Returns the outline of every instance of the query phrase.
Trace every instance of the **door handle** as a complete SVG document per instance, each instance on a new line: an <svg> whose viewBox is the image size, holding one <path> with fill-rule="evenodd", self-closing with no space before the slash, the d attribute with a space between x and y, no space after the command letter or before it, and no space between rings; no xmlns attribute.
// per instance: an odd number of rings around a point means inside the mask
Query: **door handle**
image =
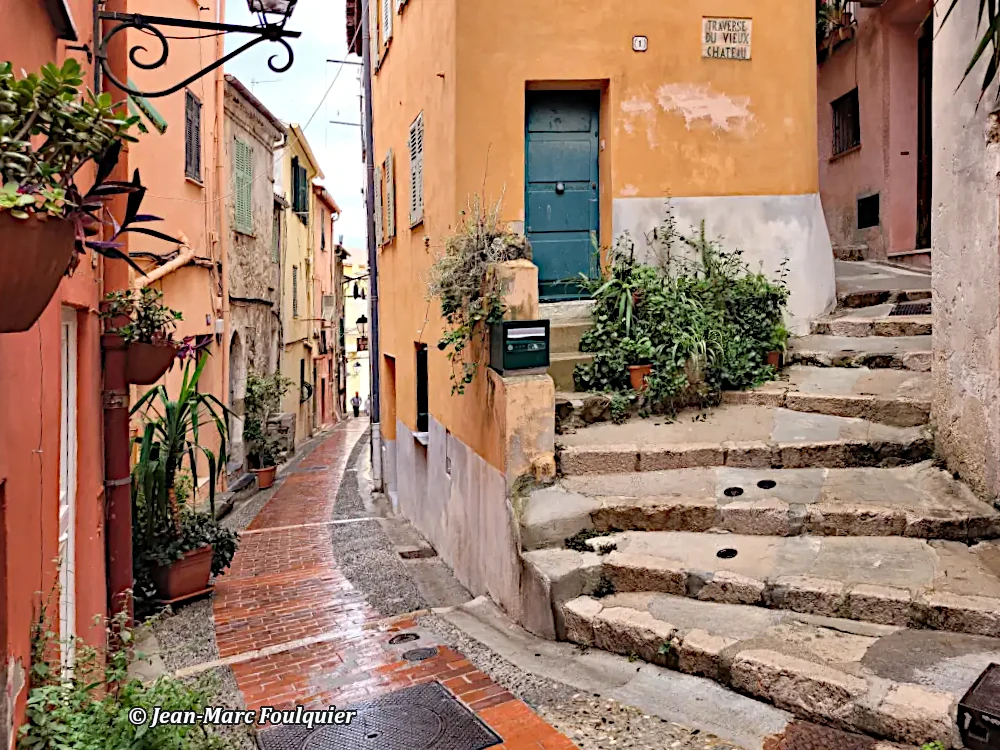
<svg viewBox="0 0 1000 750"><path fill-rule="evenodd" d="M562 195L565 191L565 186L563 182L558 182L555 187L555 191L557 195Z"/></svg>

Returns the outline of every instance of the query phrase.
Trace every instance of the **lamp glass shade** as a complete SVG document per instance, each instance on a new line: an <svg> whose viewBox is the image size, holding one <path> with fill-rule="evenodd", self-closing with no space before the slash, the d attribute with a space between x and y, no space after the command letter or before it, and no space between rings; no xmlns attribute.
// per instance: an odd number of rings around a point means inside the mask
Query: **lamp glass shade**
<svg viewBox="0 0 1000 750"><path fill-rule="evenodd" d="M285 16L290 15L292 7L295 5L294 0L248 0L248 4L251 12L258 13L279 14Z"/></svg>

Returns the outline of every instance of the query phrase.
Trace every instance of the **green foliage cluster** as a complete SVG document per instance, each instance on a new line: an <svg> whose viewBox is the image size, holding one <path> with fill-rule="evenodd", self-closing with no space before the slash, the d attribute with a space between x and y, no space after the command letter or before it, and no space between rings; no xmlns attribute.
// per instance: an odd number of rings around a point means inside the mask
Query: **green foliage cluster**
<svg viewBox="0 0 1000 750"><path fill-rule="evenodd" d="M248 457L252 468L262 469L276 465L278 452L278 440L267 432L267 426L271 417L280 412L282 398L294 382L277 372L271 375L252 372L247 377L247 387L244 403L245 412L243 437L248 446Z"/></svg>
<svg viewBox="0 0 1000 750"><path fill-rule="evenodd" d="M101 314L102 318L109 319L119 316L129 316L129 323L108 331L121 335L127 344L135 343L164 344L173 342L173 335L177 322L183 319L182 313L167 307L162 303L164 295L162 291L151 287L145 287L140 290L127 289L108 293L105 298L107 309Z"/></svg>
<svg viewBox="0 0 1000 750"><path fill-rule="evenodd" d="M652 263L637 261L635 245L628 233L622 236L609 253L609 264L601 280L586 282L595 302L592 312L593 325L581 338L581 351L595 354L592 364L578 365L574 374L578 390L617 394L612 400L612 418L622 422L627 416L630 401L637 397L630 387L628 365L653 365L644 396L647 403L666 412L690 403L713 403L722 389L744 389L760 384L777 374L767 363L767 352L784 348L788 335L781 318L788 298L784 264L776 281L748 268L740 251L726 251L718 242L707 239L703 228L696 237L680 237L668 208L665 220L652 234Z"/></svg>
<svg viewBox="0 0 1000 750"><path fill-rule="evenodd" d="M445 320L446 330L438 344L439 350L446 351L451 367L452 394L464 394L466 386L473 381L482 358L477 351L470 357L466 351L472 345L486 343L490 325L501 321L506 310L500 281L489 271L495 264L516 260L531 258L531 247L523 235L511 231L501 217L502 200L488 207L477 194L470 201L468 211L463 211L463 222L457 232L446 240L444 253L431 268L427 295L439 301L442 316Z"/></svg>
<svg viewBox="0 0 1000 750"><path fill-rule="evenodd" d="M190 359L185 366L181 386L176 399L171 399L164 385L156 386L143 395L132 409L131 415L142 414L143 425L141 433L134 441L139 446L139 457L132 470L133 542L137 597L146 598L154 595L150 572L153 566L169 564L186 553L209 544L213 546L213 574L218 574L228 566L236 552L237 535L224 527L215 519L215 495L217 480L226 463L227 424L228 410L214 395L200 393L197 387L209 355L203 354L195 367ZM198 486L198 454L205 458L208 467L209 513L199 512L183 504L177 493L178 477L184 483L188 474L192 489ZM205 427L212 427L220 440L217 453L201 443Z"/></svg>
<svg viewBox="0 0 1000 750"><path fill-rule="evenodd" d="M166 711L202 711L214 702L214 687L208 678L189 683L165 675L146 685L128 674L130 664L143 656L134 650L135 636L123 614L106 624L107 647L97 649L75 640L75 659L73 670L63 670L59 662L59 651L69 644L60 642L44 612L33 626L30 686L26 708L26 723L19 729L18 750L236 750L232 739L222 736L212 726L134 726L129 720L129 710L142 707L151 717L155 706Z"/></svg>
<svg viewBox="0 0 1000 750"><path fill-rule="evenodd" d="M138 121L138 116L122 117L115 113L117 106L108 93L81 95L82 69L76 60L68 57L61 66L50 63L42 67L39 74L28 74L18 79L10 62L0 63L0 179L5 195L18 194L17 205L11 206L6 197L0 205L17 218L27 218L30 210L61 216L66 205L65 196L74 176L83 165L105 153L112 144L121 140L136 140L127 133Z"/></svg>

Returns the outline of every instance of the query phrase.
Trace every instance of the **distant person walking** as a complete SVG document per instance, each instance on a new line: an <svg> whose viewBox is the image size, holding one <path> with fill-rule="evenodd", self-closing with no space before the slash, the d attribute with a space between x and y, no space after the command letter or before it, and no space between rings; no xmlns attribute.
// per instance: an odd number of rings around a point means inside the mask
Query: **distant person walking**
<svg viewBox="0 0 1000 750"><path fill-rule="evenodd" d="M351 403L353 410L353 417L358 418L360 414L361 400L359 395L360 394L356 392L354 397L351 399Z"/></svg>
<svg viewBox="0 0 1000 750"><path fill-rule="evenodd" d="M366 398L364 404L364 412L366 416L371 416L371 405L370 396Z"/></svg>

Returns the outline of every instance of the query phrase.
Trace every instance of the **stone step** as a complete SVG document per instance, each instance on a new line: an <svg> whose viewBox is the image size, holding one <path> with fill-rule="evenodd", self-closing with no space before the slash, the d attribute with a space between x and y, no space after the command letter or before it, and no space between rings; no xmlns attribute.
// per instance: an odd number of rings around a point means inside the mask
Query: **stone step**
<svg viewBox="0 0 1000 750"><path fill-rule="evenodd" d="M727 532L747 535L888 536L950 540L971 543L1000 536L1000 513L974 496L969 488L927 462L915 466L892 469L804 469L766 470L719 468L699 468L629 474L603 474L566 477L553 486L536 489L526 498L520 518L522 547L529 550L562 545L565 539L588 530Z"/></svg>
<svg viewBox="0 0 1000 750"><path fill-rule="evenodd" d="M799 365L794 365L782 371L779 380L766 383L754 390L723 392L723 404L753 404L785 408L796 411L864 419L901 427L911 427L927 423L930 417L932 386L930 374L905 371L862 368L827 368Z"/></svg>
<svg viewBox="0 0 1000 750"><path fill-rule="evenodd" d="M890 303L912 302L932 299L932 293L929 279L926 280L926 289L904 290L898 290L889 288L857 290L838 292L838 304L843 308L859 308L875 306Z"/></svg>
<svg viewBox="0 0 1000 750"><path fill-rule="evenodd" d="M595 552L555 548L523 552L524 575L549 593L555 605L602 589L622 593L660 593L706 601L735 604L903 627L1000 637L1000 546L992 540L970 547L961 542L924 540L899 537L776 537L685 532L626 531L590 538L584 543Z"/></svg>
<svg viewBox="0 0 1000 750"><path fill-rule="evenodd" d="M907 315L889 316L894 304L883 304L874 306L839 310L829 316L825 316L811 323L811 333L815 335L827 335L849 337L866 337L873 336L884 337L917 336L931 335L932 329L932 315Z"/></svg>
<svg viewBox="0 0 1000 750"><path fill-rule="evenodd" d="M550 327L550 354L579 354L581 337L591 326L590 321L559 322L553 321Z"/></svg>
<svg viewBox="0 0 1000 750"><path fill-rule="evenodd" d="M911 269L930 272L932 268L932 250L928 248L926 249L919 249L889 253L887 255L887 262L892 266L903 269Z"/></svg>
<svg viewBox="0 0 1000 750"><path fill-rule="evenodd" d="M931 338L927 336L897 337L872 336L868 337L847 337L823 335L812 335L793 339L786 356L789 362L822 367L867 367L875 369L904 369L922 372L930 372L932 359Z"/></svg>
<svg viewBox="0 0 1000 750"><path fill-rule="evenodd" d="M905 629L735 605L696 601L665 594L641 594L615 594L601 598L581 596L558 607L559 639L646 661L684 673L709 678L736 691L770 703L805 720L919 747L937 741L945 748L955 747L953 716L957 702L989 664L1000 659L1000 640Z"/></svg>
<svg viewBox="0 0 1000 750"><path fill-rule="evenodd" d="M673 419L662 417L633 420L620 425L604 423L559 436L557 456L562 474L568 475L655 471L703 466L727 466L739 468L835 468L907 465L930 458L933 447L929 432L923 427L901 428L860 419L799 412L781 408L751 405L724 405L705 412L684 409Z"/></svg>
<svg viewBox="0 0 1000 750"><path fill-rule="evenodd" d="M557 391L572 392L575 388L573 374L577 364L589 364L593 359L593 355L578 352L574 353L554 353L550 355L550 364L548 373L553 379Z"/></svg>

